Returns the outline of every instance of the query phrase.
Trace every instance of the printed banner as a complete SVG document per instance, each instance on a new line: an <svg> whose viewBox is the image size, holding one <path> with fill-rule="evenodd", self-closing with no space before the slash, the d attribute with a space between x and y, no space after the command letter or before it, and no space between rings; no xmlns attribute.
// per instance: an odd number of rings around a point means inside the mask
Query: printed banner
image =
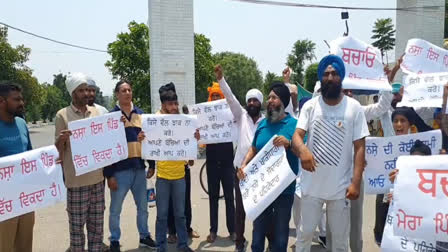
<svg viewBox="0 0 448 252"><path fill-rule="evenodd" d="M343 88L348 89L373 90L388 91L392 90L390 85L384 72L384 67L381 60L381 54L379 50L371 45L352 37L348 36L349 37L341 37L335 40L330 43L330 52L341 57L344 62L346 74L343 83Z"/></svg>
<svg viewBox="0 0 448 252"><path fill-rule="evenodd" d="M398 106L420 107L442 107L443 99L443 94L444 86L448 81L448 72L443 73L425 74L416 75L418 74L410 74L404 77L404 92L402 102L399 103Z"/></svg>
<svg viewBox="0 0 448 252"><path fill-rule="evenodd" d="M365 193L370 194L380 194L387 193L392 186L388 176L391 171L396 168L396 161L399 156L405 155L410 155L410 150L417 139L421 141L431 148L432 153L436 154L440 151L442 144L442 137L440 129L431 131L420 133L388 137L367 137L365 146L366 150L365 155L367 165L364 172Z"/></svg>
<svg viewBox="0 0 448 252"><path fill-rule="evenodd" d="M69 122L68 129L73 132L70 137L70 141L72 153L72 157L75 168L76 175L78 176L104 167L128 158L128 149L124 126L121 120L122 113L118 111L112 113L108 113L102 116L95 117L76 121Z"/></svg>
<svg viewBox="0 0 448 252"><path fill-rule="evenodd" d="M448 51L429 42L421 39L410 39L407 44L404 57L401 66L402 71L409 74L411 73L422 74L429 73L448 72Z"/></svg>
<svg viewBox="0 0 448 252"><path fill-rule="evenodd" d="M146 132L146 137L142 144L142 158L149 160L193 160L197 159L198 145L197 147L198 142L194 135L198 125L197 115L181 115L143 114L142 119L143 131Z"/></svg>
<svg viewBox="0 0 448 252"><path fill-rule="evenodd" d="M66 189L63 182L62 167L55 162L59 155L55 146L49 146L37 149L18 154L0 158L0 222L21 215L43 208L53 205L59 202L65 202L66 198Z"/></svg>
<svg viewBox="0 0 448 252"><path fill-rule="evenodd" d="M388 213L383 234L381 245L381 252L396 252L400 251L411 252L436 252L436 242L433 240L427 240L413 239L401 236L394 236L394 228L397 224L397 220L396 213L393 209L393 205L391 203Z"/></svg>
<svg viewBox="0 0 448 252"><path fill-rule="evenodd" d="M273 145L273 139L277 136L274 136L259 152L245 168L246 176L243 180L240 181L240 188L242 195L244 208L248 219L253 221L279 196L296 178L296 176L290 167L286 157L286 152L284 147L277 147Z"/></svg>
<svg viewBox="0 0 448 252"><path fill-rule="evenodd" d="M227 102L225 99L215 101L202 103L190 106L189 111L194 115L198 115L198 121L200 133L200 137L199 144L212 144L219 143L232 142L234 138L233 123L233 115Z"/></svg>
<svg viewBox="0 0 448 252"><path fill-rule="evenodd" d="M448 195L448 155L433 155L431 156L404 156L399 158L397 162L397 167L399 171L394 188L393 202L395 207L396 212L397 222L394 226L394 234L396 235L427 240L432 240L448 242L448 203L447 199Z"/></svg>

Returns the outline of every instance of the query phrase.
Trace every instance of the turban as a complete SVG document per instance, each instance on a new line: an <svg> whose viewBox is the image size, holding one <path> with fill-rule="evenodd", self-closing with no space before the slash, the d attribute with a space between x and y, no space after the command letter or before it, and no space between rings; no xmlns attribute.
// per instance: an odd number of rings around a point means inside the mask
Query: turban
<svg viewBox="0 0 448 252"><path fill-rule="evenodd" d="M82 73L72 73L74 74L70 74L65 81L67 90L72 97L72 94L80 85L89 83L88 82L88 77Z"/></svg>
<svg viewBox="0 0 448 252"><path fill-rule="evenodd" d="M431 155L431 151L430 147L429 147L421 141L420 140L416 140L414 143L413 147L411 148L410 153L411 154L417 151L423 154L424 155Z"/></svg>
<svg viewBox="0 0 448 252"><path fill-rule="evenodd" d="M215 94L219 94L222 100L223 99L225 98L223 93L220 87L219 83L215 82L213 82L212 86L207 88L207 90L209 93L208 101L212 101L212 95Z"/></svg>
<svg viewBox="0 0 448 252"><path fill-rule="evenodd" d="M91 77L87 77L87 83L89 87L97 87L96 84L96 83Z"/></svg>
<svg viewBox="0 0 448 252"><path fill-rule="evenodd" d="M176 91L174 83L170 82L170 83L164 85L159 88L159 93L161 102L163 103L166 101L177 101L178 98L177 97Z"/></svg>
<svg viewBox="0 0 448 252"><path fill-rule="evenodd" d="M248 103L249 99L255 98L256 99L261 103L263 102L263 94L257 89L251 89L247 92L246 97L246 103Z"/></svg>
<svg viewBox="0 0 448 252"><path fill-rule="evenodd" d="M279 97L283 104L285 108L288 106L291 99L291 97L289 89L283 82L275 81L277 82L273 82L270 88L270 91L272 91Z"/></svg>
<svg viewBox="0 0 448 252"><path fill-rule="evenodd" d="M327 56L323 58L320 62L318 66L318 77L321 82L325 71L328 66L331 65L338 73L340 77L342 82L345 76L345 68L344 63L340 57L335 55L327 55Z"/></svg>

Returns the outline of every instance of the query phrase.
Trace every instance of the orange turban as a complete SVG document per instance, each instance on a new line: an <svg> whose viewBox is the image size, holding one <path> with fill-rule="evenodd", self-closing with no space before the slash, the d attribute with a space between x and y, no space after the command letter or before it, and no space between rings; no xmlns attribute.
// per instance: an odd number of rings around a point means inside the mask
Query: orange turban
<svg viewBox="0 0 448 252"><path fill-rule="evenodd" d="M213 82L212 86L207 88L207 89L209 93L208 101L212 101L212 95L215 94L219 94L221 98L222 99L226 98L225 97L220 87L219 83L215 82Z"/></svg>

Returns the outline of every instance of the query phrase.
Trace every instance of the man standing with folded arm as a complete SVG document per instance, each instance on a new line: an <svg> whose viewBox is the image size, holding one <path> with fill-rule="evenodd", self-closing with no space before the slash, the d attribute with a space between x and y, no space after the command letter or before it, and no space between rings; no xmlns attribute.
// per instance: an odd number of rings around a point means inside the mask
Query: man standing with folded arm
<svg viewBox="0 0 448 252"><path fill-rule="evenodd" d="M99 116L99 111L94 107L87 106L89 97L87 79L85 75L81 73L75 73L68 76L66 82L67 89L72 98L72 102L69 106L58 111L56 115L55 124L56 147L61 155L65 184L67 188L67 210L69 219L70 247L70 252L83 252L85 243L84 225L87 227L88 249L89 252L100 252L103 248L103 230L105 203L104 196L104 180L102 168L76 177L74 164L72 158L71 148L69 140L71 132L68 128L68 122Z"/></svg>

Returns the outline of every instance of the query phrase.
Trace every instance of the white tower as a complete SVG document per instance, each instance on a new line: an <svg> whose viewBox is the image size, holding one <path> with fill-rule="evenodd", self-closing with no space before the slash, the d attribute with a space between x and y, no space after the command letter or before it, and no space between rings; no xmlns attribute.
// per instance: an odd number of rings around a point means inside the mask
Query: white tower
<svg viewBox="0 0 448 252"><path fill-rule="evenodd" d="M419 7L428 6L441 6L437 8L425 9L415 9L411 11L396 11L396 38L395 57L398 58L405 52L406 45L408 40L414 38L418 38L423 39L441 47L443 46L444 34L445 6L445 0L397 0L397 8ZM396 80L400 80L397 75Z"/></svg>
<svg viewBox="0 0 448 252"><path fill-rule="evenodd" d="M194 33L193 10L193 0L148 0L149 12L149 16L148 20L150 32L150 66L151 88L151 106L152 112L157 111L160 107L159 87L167 83L172 82L175 84L180 104L195 104L195 81L194 58Z"/></svg>

